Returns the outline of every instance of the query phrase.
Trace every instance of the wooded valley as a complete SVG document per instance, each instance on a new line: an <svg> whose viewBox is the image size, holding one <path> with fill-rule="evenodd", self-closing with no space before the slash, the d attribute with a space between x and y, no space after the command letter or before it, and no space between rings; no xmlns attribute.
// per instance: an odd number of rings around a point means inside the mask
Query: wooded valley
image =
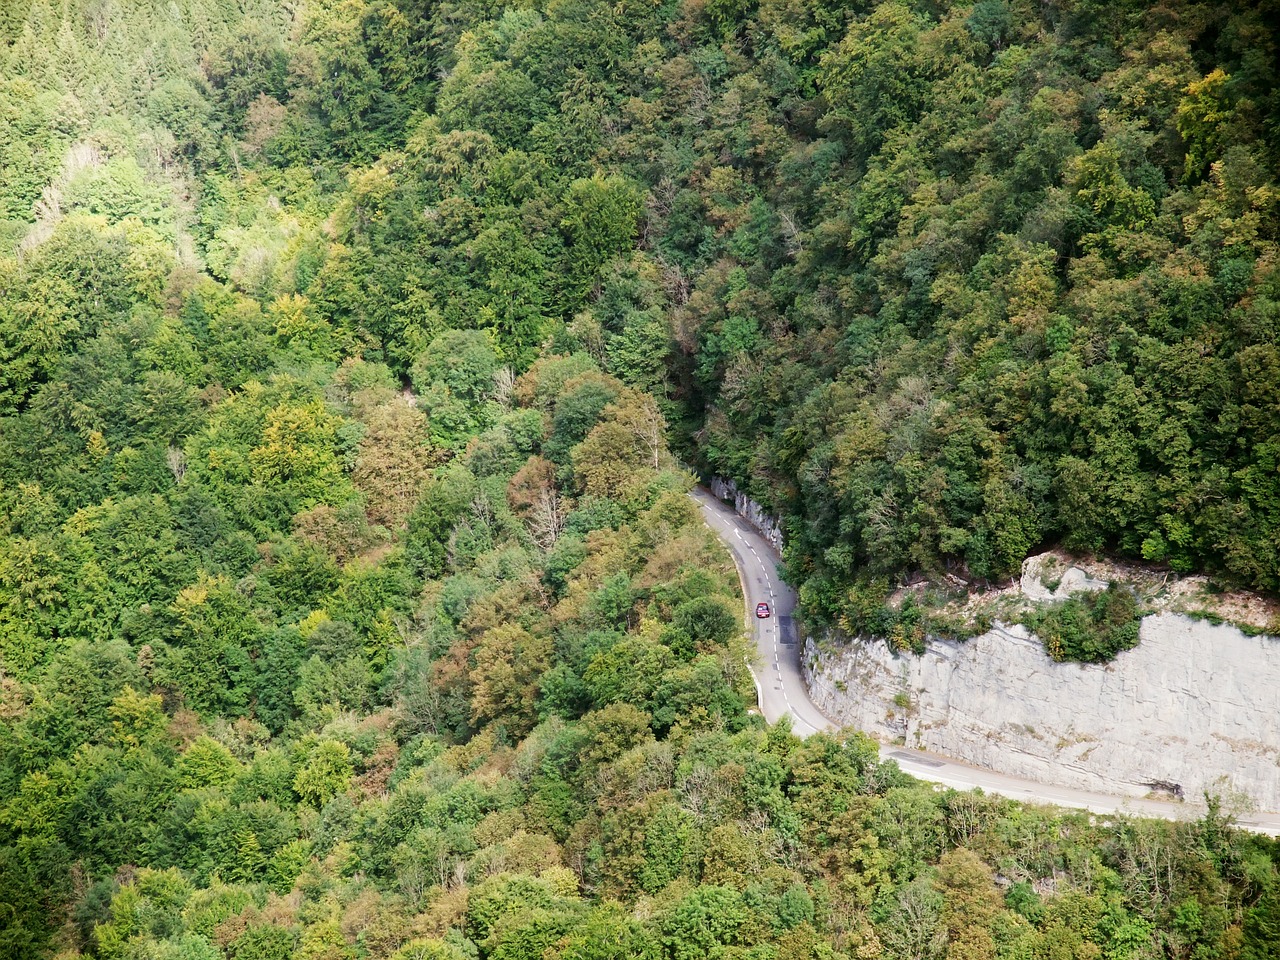
<svg viewBox="0 0 1280 960"><path fill-rule="evenodd" d="M1227 807L1179 824L1069 813L915 783L857 733L800 739L754 714L734 565L686 495L696 474L726 476L786 519L786 566L809 622L857 632L881 622L884 597L908 573L1000 582L1039 546L1110 552L1266 592L1280 591L1280 122L1275 5L1205 1L533 0L5 0L0 5L0 956L164 960L699 960L1280 958L1280 845L1230 828ZM1129 637L1116 596L1066 611Z"/></svg>

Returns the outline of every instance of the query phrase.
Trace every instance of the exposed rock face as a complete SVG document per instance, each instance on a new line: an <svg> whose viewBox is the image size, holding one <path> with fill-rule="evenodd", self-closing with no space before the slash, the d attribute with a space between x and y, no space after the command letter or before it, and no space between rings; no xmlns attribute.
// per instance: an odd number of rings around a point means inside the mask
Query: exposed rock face
<svg viewBox="0 0 1280 960"><path fill-rule="evenodd" d="M757 502L738 491L735 482L716 477L710 482L710 488L714 496L726 502L733 501L735 512L745 519L777 550L781 552L784 540L778 518L770 514Z"/></svg>
<svg viewBox="0 0 1280 960"><path fill-rule="evenodd" d="M1139 645L1103 666L1053 662L1025 628L1000 626L963 644L931 639L923 656L894 655L882 640L859 640L828 654L809 643L803 661L813 700L828 716L885 740L904 738L904 743L1043 782L1140 797L1155 790L1199 800L1203 792L1248 796L1260 810L1280 811L1280 639L1247 636L1234 627L1163 613L1143 619ZM1074 590L1096 588L1094 584L1073 584Z"/></svg>
<svg viewBox="0 0 1280 960"><path fill-rule="evenodd" d="M1086 592L1096 592L1104 590L1108 587L1109 581L1091 577L1083 570L1075 566L1068 567L1062 574L1055 587L1051 588L1045 581L1046 573L1045 566L1051 555L1043 555L1029 558L1024 562L1020 585L1021 593L1032 601L1049 601L1064 600L1075 594Z"/></svg>

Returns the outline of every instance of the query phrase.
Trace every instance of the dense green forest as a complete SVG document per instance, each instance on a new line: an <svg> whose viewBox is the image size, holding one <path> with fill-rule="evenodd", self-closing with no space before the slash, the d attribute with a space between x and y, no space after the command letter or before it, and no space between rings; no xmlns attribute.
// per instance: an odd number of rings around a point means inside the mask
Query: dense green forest
<svg viewBox="0 0 1280 960"><path fill-rule="evenodd" d="M0 317L0 413L26 411L59 357L120 304L96 300L90 316L60 284L94 216L131 255L131 279L156 304L179 295L165 261L209 274L262 305L266 323L327 358L359 353L404 377L429 343L446 328L480 328L517 374L546 346L589 354L604 371L659 398L685 461L730 478L788 519L790 569L811 619L856 621L868 588L911 570L999 580L1039 545L1112 551L1255 589L1280 590L1276 236L1280 117L1276 4L1169 2L790 3L552 3L545 7L376 1L234 2L7 3L0 238L22 253ZM243 374L219 369L213 379L230 389Z"/></svg>
<svg viewBox="0 0 1280 960"><path fill-rule="evenodd" d="M811 618L855 622L877 586L909 568L1002 578L1042 541L1121 552L1269 590L1280 588L1280 335L1275 7L1171 2L833 3L341 0L5 0L0 5L0 956L165 960L699 960L1280 958L1280 846L1233 830L1217 809L1195 823L1147 822L1046 810L914 783L857 734L799 739L751 713L737 580L728 556L699 521L681 461L732 477L789 518L789 567Z"/></svg>

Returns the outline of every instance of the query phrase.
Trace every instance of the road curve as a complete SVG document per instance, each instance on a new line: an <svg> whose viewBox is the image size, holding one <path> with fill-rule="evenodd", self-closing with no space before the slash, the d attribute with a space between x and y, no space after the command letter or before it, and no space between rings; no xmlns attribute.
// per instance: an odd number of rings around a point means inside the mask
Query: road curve
<svg viewBox="0 0 1280 960"><path fill-rule="evenodd" d="M760 712L770 723L789 715L794 733L802 737L837 728L811 701L800 668L800 648L793 618L797 602L796 593L778 577L776 551L752 526L701 486L691 492L709 528L726 544L735 560L744 592L744 614L756 641L757 661L750 666L756 682ZM881 760L892 760L913 777L963 790L975 788L1014 799L1089 810L1100 814L1119 813L1175 820L1197 819L1204 811L1202 805L1110 795L1031 781L984 769L947 757L885 743L880 748ZM1254 832L1280 836L1280 813L1253 813L1237 816L1236 825ZM768 619L754 618L755 604L767 601L774 615Z"/></svg>

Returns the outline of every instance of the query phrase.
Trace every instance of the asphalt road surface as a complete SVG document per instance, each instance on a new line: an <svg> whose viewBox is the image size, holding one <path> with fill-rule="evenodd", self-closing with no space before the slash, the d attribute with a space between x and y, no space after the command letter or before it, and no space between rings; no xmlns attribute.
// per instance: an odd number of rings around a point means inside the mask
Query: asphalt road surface
<svg viewBox="0 0 1280 960"><path fill-rule="evenodd" d="M756 683L760 711L770 723L789 715L794 733L802 737L837 728L811 701L800 671L800 646L792 617L797 603L795 593L777 574L778 557L771 545L742 518L702 487L692 491L708 526L727 544L736 562L744 592L744 614L753 630L758 657L751 667ZM1085 809L1098 813L1122 813L1175 820L1199 818L1204 809L1196 804L1117 796L1039 783L980 768L946 757L894 745L881 745L881 760L892 760L913 777L963 790L975 788L1019 800ZM1256 832L1280 836L1280 813L1248 813L1237 816L1237 825ZM769 603L773 616L758 620L754 612L758 602Z"/></svg>

